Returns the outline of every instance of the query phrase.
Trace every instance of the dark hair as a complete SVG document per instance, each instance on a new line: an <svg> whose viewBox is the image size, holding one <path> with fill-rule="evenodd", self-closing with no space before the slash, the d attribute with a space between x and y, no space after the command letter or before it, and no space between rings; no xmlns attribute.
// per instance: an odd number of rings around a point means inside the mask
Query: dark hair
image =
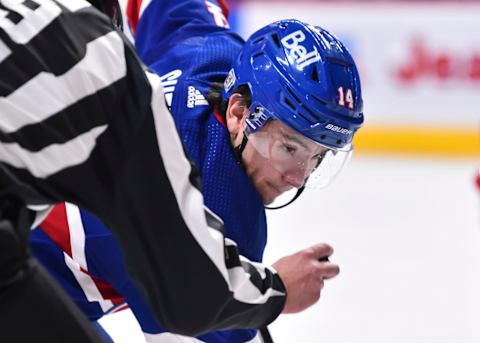
<svg viewBox="0 0 480 343"><path fill-rule="evenodd" d="M223 83L217 82L212 82L210 90L207 96L208 101L214 110L221 114L224 119L226 116L226 112L228 105L228 100L223 98L222 93ZM250 107L251 103L251 93L249 87L246 85L242 85L233 91L233 93L237 93L242 95L246 103L247 107Z"/></svg>

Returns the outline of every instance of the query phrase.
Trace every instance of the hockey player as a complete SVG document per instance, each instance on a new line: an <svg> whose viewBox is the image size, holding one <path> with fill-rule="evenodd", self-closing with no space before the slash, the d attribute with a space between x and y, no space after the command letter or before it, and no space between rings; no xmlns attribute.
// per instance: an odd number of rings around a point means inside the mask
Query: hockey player
<svg viewBox="0 0 480 343"><path fill-rule="evenodd" d="M141 3L131 2L129 14L140 54L153 69L161 74L166 97L187 150L200 170L205 201L224 221L226 235L238 242L241 253L252 259L260 262L266 242L266 224L264 206L281 193L292 188L303 189L304 184L325 183L337 173L352 150L351 141L354 133L362 123L360 87L354 62L341 43L327 32L292 20L279 22L260 30L244 44L234 33L222 27L227 25L224 3L197 1L157 1L142 7ZM128 303L150 341L174 338L158 325L127 277L120 252L108 230L90 214L70 204L60 205L33 234L32 247L36 254L58 278L91 320L96 320L104 314L120 309ZM232 330L206 334L191 341L220 342L252 342L257 339L255 330ZM335 275L336 265L322 262L323 279ZM72 253L70 247L75 244L85 247L80 256ZM52 232L64 232L62 238L51 234L55 225L61 225ZM282 58L287 66L282 69L276 62ZM325 255L330 254L331 248L324 245ZM141 17L134 11L144 7Z"/></svg>
<svg viewBox="0 0 480 343"><path fill-rule="evenodd" d="M6 342L98 342L100 338L73 304L30 255L27 245L30 227L39 216L28 210L63 201L71 201L94 213L114 232L120 242L130 276L160 323L173 332L190 335L223 328L261 327L274 320L281 311L300 311L317 301L322 285L322 273L314 262L329 252L317 245L307 254L284 258L277 263L278 272L265 266L240 258L232 241L224 239L222 221L203 205L195 170L185 155L172 118L165 106L160 80L155 74L145 71L129 44L114 28L110 19L82 0L0 0L0 338ZM72 246L73 253L83 247Z"/></svg>

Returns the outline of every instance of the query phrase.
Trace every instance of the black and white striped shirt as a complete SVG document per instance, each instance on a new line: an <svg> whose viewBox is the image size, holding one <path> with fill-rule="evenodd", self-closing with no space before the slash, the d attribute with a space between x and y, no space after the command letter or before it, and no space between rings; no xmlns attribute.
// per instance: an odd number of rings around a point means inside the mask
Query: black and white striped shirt
<svg viewBox="0 0 480 343"><path fill-rule="evenodd" d="M96 214L114 231L125 253L129 272L162 324L171 331L189 335L222 328L250 328L265 326L282 311L286 291L280 279L272 269L246 260L239 256L234 242L224 238L221 220L204 207L197 180L198 176L185 155L172 118L165 106L158 76L145 72L128 42L113 29L109 20L82 0L0 0L0 194L15 193L30 205L71 201Z"/></svg>

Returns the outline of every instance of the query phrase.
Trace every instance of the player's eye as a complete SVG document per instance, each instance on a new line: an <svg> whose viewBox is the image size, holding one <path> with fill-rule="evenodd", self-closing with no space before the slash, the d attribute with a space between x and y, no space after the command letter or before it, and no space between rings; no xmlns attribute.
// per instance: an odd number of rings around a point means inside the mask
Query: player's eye
<svg viewBox="0 0 480 343"><path fill-rule="evenodd" d="M294 155L297 149L295 149L297 148L290 145L284 144L283 146L283 150L291 155Z"/></svg>

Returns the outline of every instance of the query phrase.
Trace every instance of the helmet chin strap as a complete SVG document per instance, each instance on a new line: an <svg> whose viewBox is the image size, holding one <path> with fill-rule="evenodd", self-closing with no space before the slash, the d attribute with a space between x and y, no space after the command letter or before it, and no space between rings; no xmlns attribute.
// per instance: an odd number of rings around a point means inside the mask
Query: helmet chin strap
<svg viewBox="0 0 480 343"><path fill-rule="evenodd" d="M273 207L265 206L265 208L271 210L275 210L283 208L291 204L292 203L301 195L305 188L303 185L301 188L297 189L297 191L295 195L290 201L285 204L279 206Z"/></svg>
<svg viewBox="0 0 480 343"><path fill-rule="evenodd" d="M242 155L248 141L248 139L245 133L244 134L242 140L242 141L240 144L233 148L235 157L238 164L242 165L243 168Z"/></svg>
<svg viewBox="0 0 480 343"><path fill-rule="evenodd" d="M235 157L238 164L240 164L243 168L242 155L248 141L247 135L244 133L242 140L240 144L233 148ZM273 207L265 206L266 209L273 210L284 208L292 203L301 195L305 188L302 185L302 187L298 189L294 197L288 202L287 203L280 206Z"/></svg>

